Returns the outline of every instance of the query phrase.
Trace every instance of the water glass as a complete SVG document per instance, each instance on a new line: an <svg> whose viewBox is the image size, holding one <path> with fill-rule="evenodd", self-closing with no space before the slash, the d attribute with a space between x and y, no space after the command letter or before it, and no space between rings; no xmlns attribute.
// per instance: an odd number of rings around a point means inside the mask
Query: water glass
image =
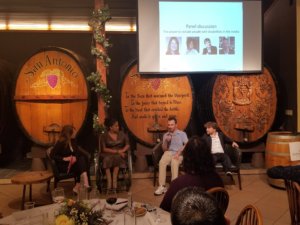
<svg viewBox="0 0 300 225"><path fill-rule="evenodd" d="M65 198L64 189L61 187L57 188L55 188L52 192L52 198L53 202L58 203L59 203L63 202Z"/></svg>
<svg viewBox="0 0 300 225"><path fill-rule="evenodd" d="M99 192L97 188L95 187L94 187L89 194L89 199L98 199L99 197Z"/></svg>
<svg viewBox="0 0 300 225"><path fill-rule="evenodd" d="M128 208L124 213L123 216L124 214L124 225L136 225L136 221L135 210L133 209Z"/></svg>
<svg viewBox="0 0 300 225"><path fill-rule="evenodd" d="M132 193L130 192L129 191L127 195L128 201L128 203L127 204L130 209L134 208L133 207L132 197Z"/></svg>
<svg viewBox="0 0 300 225"><path fill-rule="evenodd" d="M78 195L78 199L79 201L88 200L88 192L87 188L83 185L81 185L79 191Z"/></svg>

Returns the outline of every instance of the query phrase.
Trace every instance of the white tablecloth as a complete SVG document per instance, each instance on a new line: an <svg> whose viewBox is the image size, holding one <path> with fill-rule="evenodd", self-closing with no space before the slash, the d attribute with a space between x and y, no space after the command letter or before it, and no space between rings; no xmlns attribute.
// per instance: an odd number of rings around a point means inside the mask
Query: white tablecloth
<svg viewBox="0 0 300 225"><path fill-rule="evenodd" d="M53 224L55 212L61 206L58 204L50 204L52 205L43 206L28 210L21 211L15 212L9 216L0 219L0 225L17 225L46 225ZM162 209L157 208L156 212L147 212L146 215L140 217L136 217L136 225L171 225L170 218L170 214ZM114 213L114 218L109 218L110 214L110 210L105 210L104 217L108 220L113 220L109 225L130 225L128 224L124 224L125 217L123 211L119 211ZM94 199L87 201L92 204L97 204L96 208L103 208L105 204L105 199ZM160 217L162 222L159 223L155 222L158 214Z"/></svg>

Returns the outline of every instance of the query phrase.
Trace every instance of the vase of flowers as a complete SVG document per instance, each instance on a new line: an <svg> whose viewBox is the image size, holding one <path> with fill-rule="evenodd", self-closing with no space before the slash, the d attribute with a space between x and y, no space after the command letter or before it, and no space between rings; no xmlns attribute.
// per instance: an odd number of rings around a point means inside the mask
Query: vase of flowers
<svg viewBox="0 0 300 225"><path fill-rule="evenodd" d="M103 217L103 210L96 210L95 207L98 204L91 205L81 201L75 201L71 199L66 199L62 204L55 218L55 225L107 225L108 223Z"/></svg>

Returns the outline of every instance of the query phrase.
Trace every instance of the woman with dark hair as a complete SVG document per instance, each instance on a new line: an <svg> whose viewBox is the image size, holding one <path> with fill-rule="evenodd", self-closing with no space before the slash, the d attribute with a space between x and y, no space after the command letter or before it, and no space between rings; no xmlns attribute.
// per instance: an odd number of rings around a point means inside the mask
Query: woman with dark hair
<svg viewBox="0 0 300 225"><path fill-rule="evenodd" d="M58 140L54 146L51 152L51 156L55 161L59 171L67 173L73 172L75 176L75 186L73 189L74 192L78 194L80 186L80 179L83 178L83 183L86 188L90 189L89 181L88 176L88 169L89 171L88 161L87 157L82 153L79 147L76 143L75 139L72 138L73 134L74 127L71 125L65 125L62 129Z"/></svg>
<svg viewBox="0 0 300 225"><path fill-rule="evenodd" d="M107 130L101 137L101 146L102 152L101 154L102 166L105 170L107 179L107 190L112 189L117 190L117 180L119 168L127 168L126 155L127 150L128 152L129 146L127 137L119 128L119 124L117 120L112 118L106 118L104 124ZM111 169L113 169L113 173L111 176Z"/></svg>
<svg viewBox="0 0 300 225"><path fill-rule="evenodd" d="M225 187L222 180L215 170L215 165L210 150L207 145L203 140L197 136L194 136L190 138L183 151L183 166L185 174L177 178L171 182L170 186L165 195L160 205L161 208L169 212L171 209L171 205L173 198L178 191L186 187L194 186L201 187L205 190L207 190L213 187Z"/></svg>
<svg viewBox="0 0 300 225"><path fill-rule="evenodd" d="M169 40L167 49L166 54L167 55L179 55L179 41L177 37L171 37Z"/></svg>

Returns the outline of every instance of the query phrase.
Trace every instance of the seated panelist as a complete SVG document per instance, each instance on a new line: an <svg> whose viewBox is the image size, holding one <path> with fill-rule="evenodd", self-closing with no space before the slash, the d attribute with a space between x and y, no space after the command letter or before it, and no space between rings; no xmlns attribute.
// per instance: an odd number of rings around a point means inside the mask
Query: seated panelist
<svg viewBox="0 0 300 225"><path fill-rule="evenodd" d="M55 161L59 171L64 173L68 173L72 172L75 176L75 185L73 189L74 193L78 193L80 188L80 184L81 178L84 186L90 189L90 186L88 178L89 165L87 157L80 151L79 147L76 143L75 139L73 137L73 133L74 127L71 125L65 125L62 129L58 140L55 144L52 150L50 155Z"/></svg>
<svg viewBox="0 0 300 225"><path fill-rule="evenodd" d="M216 122L210 122L212 121L205 123L204 127L206 128L206 134L203 135L202 138L207 144L211 150L212 155L215 162L216 163L220 162L222 164L224 171L227 175L231 175L230 168L232 165L232 163L229 157L224 151L225 147L225 143L229 143L235 148L239 148L238 144L227 137L221 132L217 131L218 126Z"/></svg>
<svg viewBox="0 0 300 225"><path fill-rule="evenodd" d="M181 163L183 158L182 156L182 152L188 140L186 133L182 131L177 128L177 119L172 116L168 118L168 132L163 135L163 141L162 146L164 153L159 163L159 185L158 189L153 194L158 195L164 194L167 190L165 186L166 178L166 171L167 165L171 165L171 179L173 180L178 177L179 167Z"/></svg>
<svg viewBox="0 0 300 225"><path fill-rule="evenodd" d="M104 124L106 128L106 132L101 136L101 147L102 151L100 157L102 161L102 166L105 170L106 175L107 179L107 190L111 189L116 190L117 188L117 181L119 170L119 168L127 168L127 162L126 158L127 156L127 152L129 149L129 142L127 137L124 132L120 131L119 124L117 120L113 118L106 118ZM111 174L111 169L113 170L113 174Z"/></svg>

